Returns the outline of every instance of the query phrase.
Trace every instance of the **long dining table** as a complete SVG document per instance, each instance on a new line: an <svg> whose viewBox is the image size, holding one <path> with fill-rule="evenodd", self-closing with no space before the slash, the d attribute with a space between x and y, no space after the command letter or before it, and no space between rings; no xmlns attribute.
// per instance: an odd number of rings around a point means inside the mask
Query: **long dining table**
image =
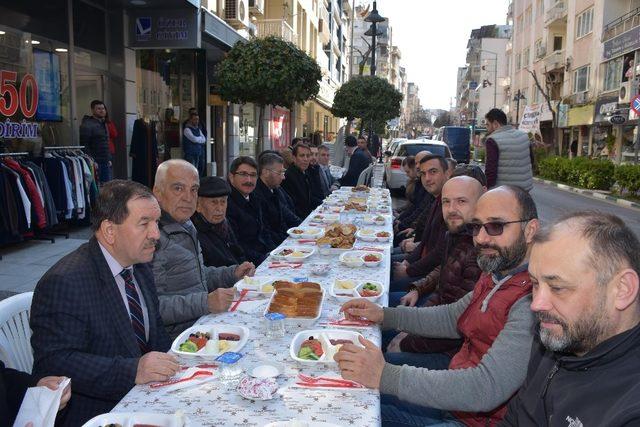
<svg viewBox="0 0 640 427"><path fill-rule="evenodd" d="M256 270L255 277L296 281L307 281L319 283L325 291L320 318L314 322L287 319L284 338L269 338L265 336L265 322L264 313L268 300L261 304L253 297L246 304L241 302L234 311L206 315L197 320L196 325L238 325L248 328L250 333L247 343L240 351L244 356L239 363L245 372L264 362L280 362L284 367L284 372L276 378L279 388L271 400L252 400L244 398L236 391L215 378L199 385L171 391L152 388L148 385L137 385L119 402L112 412L135 413L139 412L171 414L182 410L190 426L264 426L272 422L297 420L306 423L300 425L380 426L380 396L378 391L364 388L335 389L303 388L296 385L297 374L332 376L341 375L336 363L301 363L291 359L290 350L291 340L298 332L313 329L333 329L326 324L339 318L342 303L329 294L335 279L351 279L355 281L376 281L383 284L385 292L377 301L380 305L388 305L391 241L393 241L391 202L388 190L372 188L368 193L352 193L351 188L343 188L332 198L367 197L369 211L385 218L385 225L364 225L365 211L344 211L338 214L340 223L390 233L389 243L355 240L354 249L362 248L382 254L382 263L376 267L349 267L339 261L339 253L322 254L318 251L298 266L281 266L273 263L273 257L268 257ZM304 220L300 227L325 226L317 223L317 215L324 215L331 208L327 200ZM381 329L375 325L365 328L353 329L379 346L381 341ZM204 362L213 363L214 356L178 356L182 366L195 366ZM330 267L327 275L314 275L311 270L311 264L328 263ZM288 238L277 248L300 245L297 239ZM389 207L381 213L379 207L384 204Z"/></svg>

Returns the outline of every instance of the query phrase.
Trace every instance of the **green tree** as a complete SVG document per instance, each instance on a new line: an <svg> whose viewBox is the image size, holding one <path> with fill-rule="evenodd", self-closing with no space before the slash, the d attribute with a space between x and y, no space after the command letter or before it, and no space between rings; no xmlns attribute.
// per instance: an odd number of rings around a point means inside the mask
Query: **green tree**
<svg viewBox="0 0 640 427"><path fill-rule="evenodd" d="M436 119L433 124L435 128L438 128L444 126L448 126L452 124L451 116L449 112L442 112Z"/></svg>
<svg viewBox="0 0 640 427"><path fill-rule="evenodd" d="M265 107L278 105L291 109L297 103L302 103L316 96L319 90L319 82L322 78L321 69L313 59L293 44L275 36L270 36L263 38L256 38L246 41L238 41L217 68L221 97L227 101L240 104L253 103L259 106L258 142L259 150L264 148L263 124Z"/></svg>
<svg viewBox="0 0 640 427"><path fill-rule="evenodd" d="M341 86L335 95L331 111L334 116L346 118L349 122L357 118L361 120L361 128L366 127L380 133L384 132L387 121L399 116L403 95L384 79L373 76L356 76Z"/></svg>

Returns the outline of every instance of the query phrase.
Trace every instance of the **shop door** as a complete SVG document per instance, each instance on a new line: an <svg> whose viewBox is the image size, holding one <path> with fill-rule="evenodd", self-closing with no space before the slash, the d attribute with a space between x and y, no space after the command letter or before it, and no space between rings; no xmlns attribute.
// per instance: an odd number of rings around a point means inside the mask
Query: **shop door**
<svg viewBox="0 0 640 427"><path fill-rule="evenodd" d="M104 84L102 75L80 75L76 77L76 100L77 112L80 123L83 116L91 114L90 107L90 103L94 100L104 100Z"/></svg>

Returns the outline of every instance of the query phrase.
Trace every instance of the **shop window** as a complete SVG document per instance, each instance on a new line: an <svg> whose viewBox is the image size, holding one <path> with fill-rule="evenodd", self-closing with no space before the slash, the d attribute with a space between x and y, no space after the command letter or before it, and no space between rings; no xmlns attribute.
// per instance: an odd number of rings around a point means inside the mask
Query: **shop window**
<svg viewBox="0 0 640 427"><path fill-rule="evenodd" d="M631 52L623 56L622 61L623 66L622 70L621 81L626 82L635 77L639 73L637 72L638 68L634 62L635 53Z"/></svg>
<svg viewBox="0 0 640 427"><path fill-rule="evenodd" d="M590 66L585 66L578 69L574 72L574 76L573 93L583 92L588 90L589 82L589 76Z"/></svg>

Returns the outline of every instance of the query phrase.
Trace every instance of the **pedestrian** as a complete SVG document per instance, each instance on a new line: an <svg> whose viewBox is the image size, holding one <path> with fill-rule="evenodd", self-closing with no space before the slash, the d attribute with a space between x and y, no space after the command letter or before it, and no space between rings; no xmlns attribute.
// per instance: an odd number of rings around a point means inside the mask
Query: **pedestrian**
<svg viewBox="0 0 640 427"><path fill-rule="evenodd" d="M105 116L105 122L108 134L108 140L109 150L112 160L115 156L116 148L115 139L118 138L118 132L115 123L111 120L107 109L105 108L106 115Z"/></svg>
<svg viewBox="0 0 640 427"><path fill-rule="evenodd" d="M206 136L202 131L199 124L199 116L196 110L189 112L189 118L185 125L183 132L183 148L185 160L194 165L197 169L200 177L205 175L205 148Z"/></svg>
<svg viewBox="0 0 640 427"><path fill-rule="evenodd" d="M488 188L504 185L513 185L519 187L529 192L533 186L533 175L532 171L533 159L533 152L528 134L507 124L506 114L501 109L493 108L485 115L487 131L489 136L485 143L486 147L486 161L485 170Z"/></svg>
<svg viewBox="0 0 640 427"><path fill-rule="evenodd" d="M349 186L353 187L357 185L358 179L361 173L370 165L372 160L371 156L368 152L366 139L360 138L356 141L353 140L356 138L347 138L345 142L347 152L350 157L347 171L344 176L340 179L340 186Z"/></svg>
<svg viewBox="0 0 640 427"><path fill-rule="evenodd" d="M112 165L111 156L109 148L109 135L105 121L107 115L107 111L104 102L100 100L94 100L90 103L91 115L85 115L82 120L80 127L80 142L85 148L88 154L94 159L98 166L98 176L100 184L104 184L112 179Z"/></svg>

